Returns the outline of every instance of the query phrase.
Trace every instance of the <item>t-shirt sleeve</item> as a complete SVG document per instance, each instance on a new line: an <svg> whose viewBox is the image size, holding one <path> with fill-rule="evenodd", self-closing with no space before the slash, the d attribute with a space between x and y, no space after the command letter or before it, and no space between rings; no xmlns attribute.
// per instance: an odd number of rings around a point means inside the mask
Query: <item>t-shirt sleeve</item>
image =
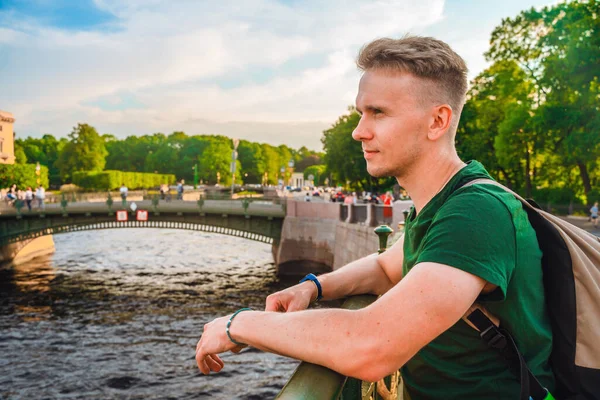
<svg viewBox="0 0 600 400"><path fill-rule="evenodd" d="M455 194L440 208L429 228L416 263L427 262L434 262L457 268L477 276L492 284L497 285L499 289L490 294L486 299L500 301L505 299L508 285L515 267L516 259L516 236L511 214L502 201L489 193L485 193L477 188L468 188L462 193Z"/></svg>

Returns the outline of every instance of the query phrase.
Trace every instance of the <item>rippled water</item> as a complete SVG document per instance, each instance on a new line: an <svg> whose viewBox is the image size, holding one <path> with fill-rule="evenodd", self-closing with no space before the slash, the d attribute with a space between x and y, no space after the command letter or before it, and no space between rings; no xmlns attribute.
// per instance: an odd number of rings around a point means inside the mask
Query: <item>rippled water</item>
<svg viewBox="0 0 600 400"><path fill-rule="evenodd" d="M206 233L170 230L120 229L55 235L56 253L7 271L0 271L0 399L84 398L89 399L202 399L270 399L277 394L297 365L296 361L248 348L239 355L224 354L225 367L221 373L208 376L200 374L194 361L194 350L204 323L245 306L262 309L267 294L294 283L277 281L269 245L238 238Z"/></svg>

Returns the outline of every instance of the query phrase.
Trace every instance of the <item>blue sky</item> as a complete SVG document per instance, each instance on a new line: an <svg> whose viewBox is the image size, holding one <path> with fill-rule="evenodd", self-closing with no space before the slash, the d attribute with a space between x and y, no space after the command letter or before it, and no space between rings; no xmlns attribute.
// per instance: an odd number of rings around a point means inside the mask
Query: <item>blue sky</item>
<svg viewBox="0 0 600 400"><path fill-rule="evenodd" d="M189 134L220 134L268 143L320 149L321 134L353 103L360 75L353 62L359 48L368 41L381 36L400 37L407 33L433 36L446 41L466 60L473 78L487 66L483 54L487 49L491 31L505 17L516 16L520 10L552 4L550 0L507 0L500 2L488 0L376 0L243 0L207 1L185 0L0 0L0 109L14 113L17 136L40 136L46 132L65 137L78 122L88 122L102 133L111 133L119 137L183 130Z"/></svg>

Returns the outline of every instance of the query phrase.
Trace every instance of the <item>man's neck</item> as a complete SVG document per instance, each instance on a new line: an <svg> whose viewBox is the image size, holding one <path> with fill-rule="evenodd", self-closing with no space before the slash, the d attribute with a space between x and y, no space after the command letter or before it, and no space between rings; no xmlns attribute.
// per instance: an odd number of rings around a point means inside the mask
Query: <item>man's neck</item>
<svg viewBox="0 0 600 400"><path fill-rule="evenodd" d="M456 154L448 157L430 157L421 161L411 172L409 176L397 178L399 183L408 193L413 201L417 213L419 213L425 206L432 199L442 190L455 174L459 172L466 164L460 160Z"/></svg>

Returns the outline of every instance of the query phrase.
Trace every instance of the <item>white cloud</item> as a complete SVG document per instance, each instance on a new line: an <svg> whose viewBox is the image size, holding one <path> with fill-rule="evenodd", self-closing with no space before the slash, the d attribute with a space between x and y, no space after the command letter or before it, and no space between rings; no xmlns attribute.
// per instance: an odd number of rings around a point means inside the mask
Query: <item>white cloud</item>
<svg viewBox="0 0 600 400"><path fill-rule="evenodd" d="M271 0L259 0L212 2L154 0L146 1L96 0L97 6L119 17L106 31L77 32L42 26L28 20L26 27L17 20L9 28L0 28L0 52L7 52L9 56L0 80L3 90L1 108L14 113L17 119L15 129L21 135L39 135L46 132L61 136L67 134L77 122L87 122L97 127L100 132L110 132L119 136L185 129L189 134L217 133L276 143L320 148L321 130L332 124L354 99L359 74L353 64L358 47L375 37L395 36L436 23L442 18L444 0L426 0L415 2L409 0L351 1L305 1L289 7ZM277 75L260 83L249 82L226 89L214 82L251 70L273 70L306 56L328 54L322 65L292 74ZM123 92L132 93L147 109L103 110L93 104L97 98L117 98Z"/></svg>

